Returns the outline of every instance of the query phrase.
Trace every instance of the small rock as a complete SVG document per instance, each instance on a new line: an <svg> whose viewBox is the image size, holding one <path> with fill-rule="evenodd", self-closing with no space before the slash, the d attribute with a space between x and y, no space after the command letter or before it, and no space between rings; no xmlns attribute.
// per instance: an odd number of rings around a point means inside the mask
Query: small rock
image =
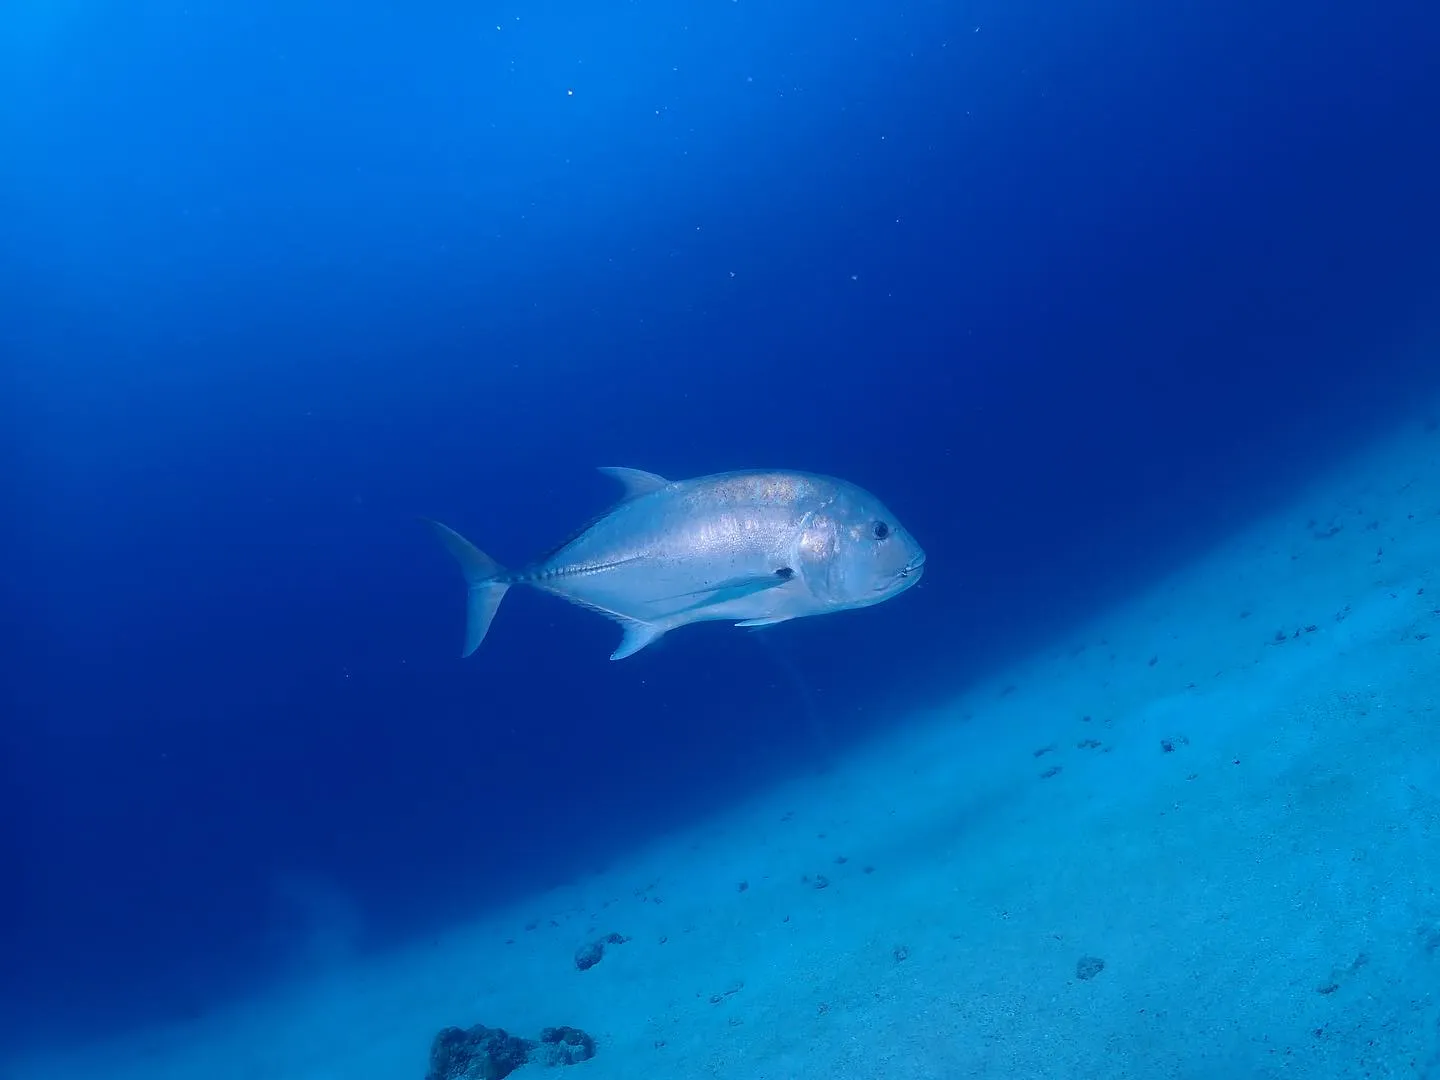
<svg viewBox="0 0 1440 1080"><path fill-rule="evenodd" d="M577 970L584 971L598 964L603 957L606 946L626 943L629 939L617 933L610 933L582 947L575 953L574 962Z"/></svg>
<svg viewBox="0 0 1440 1080"><path fill-rule="evenodd" d="M576 968L581 971L587 970L598 964L603 957L604 951L604 945L598 942L593 942L583 946L575 952L574 961Z"/></svg>
<svg viewBox="0 0 1440 1080"><path fill-rule="evenodd" d="M1104 969L1105 963L1102 959L1090 956L1083 956L1076 963L1076 977L1081 980L1091 980Z"/></svg>
<svg viewBox="0 0 1440 1080"><path fill-rule="evenodd" d="M567 1026L544 1028L540 1036L540 1046L531 1052L530 1061L550 1066L570 1065L591 1059L595 1056L596 1046L594 1038L582 1030Z"/></svg>

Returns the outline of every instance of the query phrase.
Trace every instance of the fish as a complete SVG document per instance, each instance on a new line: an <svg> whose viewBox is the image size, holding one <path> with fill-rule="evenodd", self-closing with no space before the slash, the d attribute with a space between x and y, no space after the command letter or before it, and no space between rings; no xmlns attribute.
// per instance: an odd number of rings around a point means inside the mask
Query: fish
<svg viewBox="0 0 1440 1080"><path fill-rule="evenodd" d="M631 657L679 626L726 619L743 628L770 627L798 618L868 607L899 595L919 582L927 559L921 546L874 495L854 484L828 476L795 471L739 470L675 481L638 469L607 467L599 470L623 485L622 500L554 550L520 570L509 571L459 533L438 521L425 519L459 565L468 587L463 657L479 649L509 588L519 585L533 587L609 617L619 624L623 634L611 660Z"/></svg>

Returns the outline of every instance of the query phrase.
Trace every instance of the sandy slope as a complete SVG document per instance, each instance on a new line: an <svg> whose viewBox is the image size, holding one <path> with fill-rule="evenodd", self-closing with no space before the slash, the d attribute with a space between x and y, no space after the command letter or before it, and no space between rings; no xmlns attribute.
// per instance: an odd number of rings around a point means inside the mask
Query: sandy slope
<svg viewBox="0 0 1440 1080"><path fill-rule="evenodd" d="M419 1080L435 1028L482 1021L532 1035L542 1024L577 1024L602 1040L596 1060L553 1078L1035 1078L1440 1077L1440 580L1440 435L1415 427L1149 593L841 765L825 778L795 783L589 880L379 967L345 973L185 1030L148 1034L87 1060L17 1069L22 1080L104 1076L117 1080ZM632 938L582 974L570 958L589 936L615 931ZM1085 957L1105 962L1091 979L1076 975Z"/></svg>

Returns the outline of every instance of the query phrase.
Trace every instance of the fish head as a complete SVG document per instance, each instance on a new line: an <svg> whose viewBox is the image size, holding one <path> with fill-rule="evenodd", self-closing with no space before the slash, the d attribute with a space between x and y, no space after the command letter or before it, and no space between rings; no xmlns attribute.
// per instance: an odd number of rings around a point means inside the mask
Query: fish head
<svg viewBox="0 0 1440 1080"><path fill-rule="evenodd" d="M911 534L882 503L865 491L846 485L822 510L809 515L801 535L799 569L812 594L835 609L865 607L888 600L916 584L922 575L926 557L923 549Z"/></svg>

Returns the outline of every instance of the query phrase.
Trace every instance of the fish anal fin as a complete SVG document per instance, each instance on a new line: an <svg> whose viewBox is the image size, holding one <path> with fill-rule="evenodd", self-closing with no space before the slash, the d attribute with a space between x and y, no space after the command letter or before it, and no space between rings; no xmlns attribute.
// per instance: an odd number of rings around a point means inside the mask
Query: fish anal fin
<svg viewBox="0 0 1440 1080"><path fill-rule="evenodd" d="M666 632L666 627L625 618L621 623L623 634L620 644L611 655L610 660L621 660L632 656L657 640Z"/></svg>
<svg viewBox="0 0 1440 1080"><path fill-rule="evenodd" d="M620 467L600 467L599 471L619 482L624 489L624 500L630 500L663 489L671 483L668 479L653 473L635 469Z"/></svg>
<svg viewBox="0 0 1440 1080"><path fill-rule="evenodd" d="M741 628L756 629L777 625L791 620L795 616L787 615L753 619L738 622L733 625Z"/></svg>

